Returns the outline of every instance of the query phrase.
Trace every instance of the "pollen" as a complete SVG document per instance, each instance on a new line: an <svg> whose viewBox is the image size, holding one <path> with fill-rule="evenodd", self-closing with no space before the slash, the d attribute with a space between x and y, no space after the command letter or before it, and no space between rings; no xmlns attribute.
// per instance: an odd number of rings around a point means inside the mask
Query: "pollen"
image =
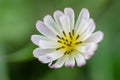
<svg viewBox="0 0 120 80"><path fill-rule="evenodd" d="M74 30L73 30L67 34L63 31L62 30L63 36L61 36L57 35L56 37L58 38L57 42L59 43L59 47L55 49L58 50L64 50L65 53L63 54L69 54L75 51L76 51L76 49L82 42L83 41L79 41L79 37L81 37L79 35L75 34Z"/></svg>

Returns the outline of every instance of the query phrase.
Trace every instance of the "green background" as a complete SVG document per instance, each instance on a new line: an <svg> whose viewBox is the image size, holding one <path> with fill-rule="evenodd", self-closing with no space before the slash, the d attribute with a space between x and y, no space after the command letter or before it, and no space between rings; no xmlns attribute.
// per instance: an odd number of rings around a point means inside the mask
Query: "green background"
<svg viewBox="0 0 120 80"><path fill-rule="evenodd" d="M120 0L0 0L0 80L120 80L120 27ZM54 11L59 9L63 11L65 7L70 7L74 9L76 17L76 19L79 13L82 8L88 8L90 12L91 16L95 21L97 26L96 30L100 30L104 32L104 37L103 41L99 44L99 47L94 56L89 60L88 60L86 65L82 67L78 67L70 68L63 67L59 69L52 69L48 68L47 64L43 64L39 62L36 58L33 57L32 52L37 46L34 45L30 40L31 35L34 34L39 34L35 27L35 24L37 20L42 20L44 16L49 14L52 15Z"/></svg>

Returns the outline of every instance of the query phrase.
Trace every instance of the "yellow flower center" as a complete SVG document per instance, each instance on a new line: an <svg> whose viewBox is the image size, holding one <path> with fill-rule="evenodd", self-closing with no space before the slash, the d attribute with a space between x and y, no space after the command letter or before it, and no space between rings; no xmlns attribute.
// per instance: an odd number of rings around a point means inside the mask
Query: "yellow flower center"
<svg viewBox="0 0 120 80"><path fill-rule="evenodd" d="M60 35L55 36L59 39L58 40L57 42L61 45L57 48L55 49L57 50L61 50L61 49L65 51L65 54L69 54L73 52L74 51L76 51L76 49L80 44L81 42L82 44L82 41L78 41L79 37L79 35L77 35L73 32L75 31L73 29L71 33L70 31L69 34L66 34L63 30L62 34L63 32L63 36L58 36Z"/></svg>

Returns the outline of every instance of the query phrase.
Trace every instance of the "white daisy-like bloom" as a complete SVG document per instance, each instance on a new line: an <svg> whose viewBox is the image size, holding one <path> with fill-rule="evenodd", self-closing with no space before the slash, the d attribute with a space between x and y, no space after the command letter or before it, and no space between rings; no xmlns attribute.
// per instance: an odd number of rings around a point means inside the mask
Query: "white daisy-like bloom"
<svg viewBox="0 0 120 80"><path fill-rule="evenodd" d="M86 60L90 59L91 57L94 53L98 46L98 44L103 38L103 32L99 31L94 32L94 31L96 27L94 21L90 16L88 9L84 8L81 11L75 24L75 17L74 12L72 8L66 8L65 7L64 12L58 10L54 12L53 17L53 18L49 15L45 16L43 20L44 21L37 21L36 26L37 30L43 35L32 35L31 39L33 43L37 45L38 47L33 52L34 57L38 58L40 62L45 63L45 64L48 63L48 66L51 68L60 68L64 65L67 67L74 67L76 63L79 67L84 65L86 64Z"/></svg>

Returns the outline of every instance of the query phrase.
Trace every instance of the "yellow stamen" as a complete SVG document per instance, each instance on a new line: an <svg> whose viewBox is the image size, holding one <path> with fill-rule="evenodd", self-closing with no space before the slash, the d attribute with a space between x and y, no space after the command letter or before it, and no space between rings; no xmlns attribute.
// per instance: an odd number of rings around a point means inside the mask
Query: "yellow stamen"
<svg viewBox="0 0 120 80"><path fill-rule="evenodd" d="M75 31L73 29L71 33L70 31L69 34L66 34L63 30L63 36L58 36L60 35L55 36L59 39L58 40L57 42L61 45L55 50L63 50L66 52L63 54L69 54L76 50L76 49L80 44L81 42L82 44L82 41L78 41L79 37L79 35L77 35L73 32Z"/></svg>

